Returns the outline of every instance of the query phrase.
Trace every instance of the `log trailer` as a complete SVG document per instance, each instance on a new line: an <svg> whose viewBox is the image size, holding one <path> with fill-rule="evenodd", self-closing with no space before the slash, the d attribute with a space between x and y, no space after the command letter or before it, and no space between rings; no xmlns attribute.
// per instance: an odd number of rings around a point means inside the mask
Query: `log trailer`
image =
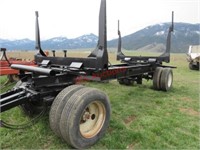
<svg viewBox="0 0 200 150"><path fill-rule="evenodd" d="M37 117L44 113L47 108L50 108L49 117L50 126L54 133L65 141L74 148L87 148L94 144L103 137L108 127L111 113L111 108L108 96L103 92L97 89L83 86L77 83L79 79L84 79L90 81L103 81L117 79L121 84L130 85L130 83L135 81L139 84L141 84L143 79L153 79L153 87L157 90L168 91L172 86L173 78L172 67L162 65L163 62L169 62L170 52L171 33L173 30L173 20L169 30L167 41L167 48L165 53L158 57L132 57L123 55L121 51L121 36L120 31L118 31L119 37L117 58L123 62L116 65L111 65L108 60L107 43L106 9L106 0L101 0L99 19L99 39L96 47L87 58L57 57L47 57L41 48L38 15L36 11L36 50L38 51L34 58L37 66L30 66L18 64L12 64L10 68L19 70L19 76L20 80L11 90L0 95L1 97L0 103L1 113L19 105L27 115ZM5 122L1 121L1 126L11 128L12 126Z"/></svg>

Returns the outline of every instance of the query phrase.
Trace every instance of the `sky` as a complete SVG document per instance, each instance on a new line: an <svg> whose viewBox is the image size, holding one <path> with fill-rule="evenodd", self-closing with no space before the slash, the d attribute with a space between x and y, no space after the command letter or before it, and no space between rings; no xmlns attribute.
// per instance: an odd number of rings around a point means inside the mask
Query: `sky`
<svg viewBox="0 0 200 150"><path fill-rule="evenodd" d="M35 11L39 11L39 18L41 39L43 40L55 37L61 36L69 38L75 38L85 34L93 33L98 35L98 20L100 4L100 0L0 0L0 39L11 39L9 40L29 38L34 41L35 37ZM174 18L175 22L183 22L195 24L200 22L200 0L107 0L107 35L109 40L112 39L117 38L117 21L120 20L120 28L122 36L124 36L133 33L150 25L171 21L171 12L174 11Z"/></svg>

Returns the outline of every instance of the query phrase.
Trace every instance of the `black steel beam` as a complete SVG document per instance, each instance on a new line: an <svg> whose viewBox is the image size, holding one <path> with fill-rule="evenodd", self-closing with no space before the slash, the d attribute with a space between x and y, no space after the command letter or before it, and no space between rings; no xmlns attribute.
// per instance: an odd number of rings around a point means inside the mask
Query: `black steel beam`
<svg viewBox="0 0 200 150"><path fill-rule="evenodd" d="M35 49L38 50L38 54L39 54L45 57L46 56L41 47L40 36L39 23L38 18L39 16L38 11L35 11L36 20L35 25L36 30L35 31L35 41L36 41L35 45Z"/></svg>
<svg viewBox="0 0 200 150"><path fill-rule="evenodd" d="M39 52L35 57L35 60L37 64L39 64L44 60L50 60L52 65L53 64L64 65L68 66L73 62L79 62L83 63L84 67L99 70L107 69L108 67L108 61L107 42L107 33L106 14L106 0L101 0L100 10L99 15L99 38L96 49L87 57L89 58L72 58L68 57L63 58L55 57L46 57L46 56L42 50L41 48L40 39L39 25L38 18L38 12L36 12L36 50L40 51Z"/></svg>
<svg viewBox="0 0 200 150"><path fill-rule="evenodd" d="M19 90L13 90L0 95L1 99L0 100L0 112L3 112L19 105L24 103L24 102L28 100L27 91L26 91L22 89L17 89Z"/></svg>
<svg viewBox="0 0 200 150"><path fill-rule="evenodd" d="M131 62L138 61L148 61L150 59L155 59L156 62L160 63L164 62L169 63L170 61L170 57L171 41L171 35L174 29L174 12L172 12L172 22L170 27L169 27L166 43L166 49L164 53L159 56L155 57L151 56L127 56L122 53L121 48L122 43L120 30L119 29L119 22L118 25L118 37L119 35L118 41L118 45L117 60L122 60L122 62L133 63ZM126 61L125 59L130 59Z"/></svg>
<svg viewBox="0 0 200 150"><path fill-rule="evenodd" d="M105 70L92 73L92 76L87 80L97 80L99 78L100 82L102 80L110 80L117 79L123 77L128 77L140 75L147 73L152 73L154 71L154 67L149 64L141 65L132 65L122 64L120 65L113 65L113 66L108 68L108 70Z"/></svg>
<svg viewBox="0 0 200 150"><path fill-rule="evenodd" d="M55 71L51 69L39 67L31 66L16 64L12 64L11 67L12 69L16 69L24 71L28 71L38 73L45 75L51 75L51 76L55 75Z"/></svg>

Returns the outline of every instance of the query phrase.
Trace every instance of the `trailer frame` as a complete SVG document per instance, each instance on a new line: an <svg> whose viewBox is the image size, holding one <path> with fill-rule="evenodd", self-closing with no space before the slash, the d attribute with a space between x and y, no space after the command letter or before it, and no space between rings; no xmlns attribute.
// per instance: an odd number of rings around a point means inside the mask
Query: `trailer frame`
<svg viewBox="0 0 200 150"><path fill-rule="evenodd" d="M171 68L173 67L162 65L162 62L170 62L170 53L171 33L173 30L173 19L169 31L167 39L167 48L165 53L158 57L135 57L125 56L121 51L121 35L119 29L118 30L119 39L117 59L122 60L123 64L110 65L108 60L107 43L106 9L106 0L101 0L99 19L99 39L96 47L87 58L57 57L47 57L41 48L38 16L38 12L36 10L36 45L35 47L38 52L35 56L35 61L38 67L16 64L12 64L10 68L19 70L19 76L20 80L15 87L11 90L2 94L0 102L1 113L19 105L29 115L35 115L44 110L44 106L51 107L49 116L51 129L59 136L65 140L70 146L77 148L86 148L94 144L104 135L109 124L111 110L108 96L103 92L97 89L92 88L88 88L78 84L80 80L95 81L99 82L116 79L121 83L119 84L131 85L133 81L142 84L142 79L153 79L153 85L156 90L168 91L172 87L173 75Z"/></svg>

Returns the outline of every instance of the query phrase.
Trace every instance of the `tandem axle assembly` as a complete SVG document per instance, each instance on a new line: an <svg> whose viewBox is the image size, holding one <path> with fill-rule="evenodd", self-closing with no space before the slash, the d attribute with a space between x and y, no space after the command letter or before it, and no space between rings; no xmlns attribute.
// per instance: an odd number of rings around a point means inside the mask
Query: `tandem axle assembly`
<svg viewBox="0 0 200 150"><path fill-rule="evenodd" d="M16 84L14 88L9 91L2 94L0 102L1 113L19 105L25 113L30 116L34 116L40 114L48 107L50 107L49 120L50 126L54 133L73 147L78 148L87 148L97 142L104 135L109 124L111 108L108 96L103 92L97 89L86 87L77 83L81 78L90 81L103 81L117 79L120 84L131 85L134 81L141 85L143 79L152 79L154 89L158 90L167 91L171 88L173 80L172 67L162 65L163 62L169 62L170 53L171 33L173 30L173 21L169 29L166 52L158 57L137 57L125 56L121 51L121 34L118 30L119 38L117 59L122 61L122 64L113 65L109 65L108 59L107 44L106 10L106 0L101 0L99 19L99 38L98 43L94 51L86 58L58 57L50 57L46 56L41 47L38 17L38 12L36 12L36 49L38 52L35 56L35 62L37 66L31 66L15 64L11 64L11 68L19 70L19 75L20 81Z"/></svg>

